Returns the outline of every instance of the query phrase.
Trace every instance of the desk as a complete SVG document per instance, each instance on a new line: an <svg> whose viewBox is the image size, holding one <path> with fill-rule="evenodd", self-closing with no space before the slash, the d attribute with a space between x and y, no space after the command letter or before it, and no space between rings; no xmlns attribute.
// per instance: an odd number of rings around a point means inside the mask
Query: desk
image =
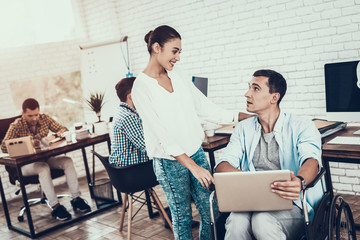
<svg viewBox="0 0 360 240"><path fill-rule="evenodd" d="M26 191L22 181L21 166L37 161L49 158L49 157L58 155L81 149L88 183L91 183L91 178L88 165L85 148L103 142L107 142L110 152L110 139L109 134L104 134L102 135L95 135L87 139L82 140L75 143L68 144L64 141L53 145L49 149L37 151L36 154L29 155L11 158L0 158L0 164L17 168L23 200L26 207L26 217L28 221L29 231L17 227L12 225L2 183L0 177L0 192L7 223L9 229L20 233L32 238L36 238L42 235L81 220L85 218L113 207L121 204L120 192L117 193L119 201L107 204L100 208L67 221L63 222L39 232L35 233L34 225L32 219ZM92 189L89 185L90 196L93 197Z"/></svg>
<svg viewBox="0 0 360 240"><path fill-rule="evenodd" d="M215 158L214 153L215 151L223 148L226 147L230 140L230 135L215 135L212 137L206 137L202 145L203 150L209 154L210 166L211 170L213 171L215 164Z"/></svg>
<svg viewBox="0 0 360 240"><path fill-rule="evenodd" d="M353 136L355 131L359 130L360 127L347 127L347 128L330 136L325 138L325 142L322 148L322 159L324 167L326 170L325 176L326 186L332 196L333 194L333 190L331 177L330 170L329 162L334 162L351 163L360 164L360 145L346 145L328 144L326 143L337 136ZM356 224L356 228L358 229L360 228L360 224Z"/></svg>

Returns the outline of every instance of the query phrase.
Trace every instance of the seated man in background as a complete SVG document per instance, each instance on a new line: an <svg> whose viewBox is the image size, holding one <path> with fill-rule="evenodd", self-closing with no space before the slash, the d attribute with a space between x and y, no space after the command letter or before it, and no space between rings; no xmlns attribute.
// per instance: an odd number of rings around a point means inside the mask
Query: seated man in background
<svg viewBox="0 0 360 240"><path fill-rule="evenodd" d="M216 172L247 171L257 171L287 169L291 171L291 181L275 182L271 185L271 191L286 199L293 200L294 205L292 210L260 212L232 212L226 222L226 234L225 239L259 239L296 239L304 233L304 222L301 202L299 196L302 189L315 178L321 165L321 137L315 125L309 120L280 111L279 104L286 91L286 82L282 75L272 70L259 70L254 73L249 85L249 89L245 95L247 99L247 111L259 115L254 118L250 118L240 122L235 129L230 141L221 158L217 160ZM323 193L320 183L308 191L307 198L309 209L309 215L313 217L313 208L320 200Z"/></svg>
<svg viewBox="0 0 360 240"><path fill-rule="evenodd" d="M111 144L111 153L109 157L109 163L119 166L125 166L139 163L149 161L146 151L141 120L135 109L131 96L131 90L136 77L131 77L129 78L125 78L119 81L115 87L118 96L121 102L120 104L114 120L113 133L113 138Z"/></svg>
<svg viewBox="0 0 360 240"><path fill-rule="evenodd" d="M89 205L80 197L80 191L76 172L71 158L64 156L57 156L55 157L51 157L45 161L34 162L23 166L21 169L23 176L38 175L41 187L53 210L50 214L55 218L61 220L66 220L71 219L71 215L64 206L60 205L55 191L50 172L50 168L63 169L65 173L68 186L72 196L71 204L75 212L77 210L83 212L87 212L91 210ZM56 137L54 135L48 136L50 130L58 136L60 136L68 129L61 125L49 116L45 114L40 114L40 110L39 103L34 98L27 98L22 105L22 117L17 119L11 124L1 145L1 149L5 154L7 151L5 140L28 136L33 136L35 145L39 145L41 140L50 141Z"/></svg>

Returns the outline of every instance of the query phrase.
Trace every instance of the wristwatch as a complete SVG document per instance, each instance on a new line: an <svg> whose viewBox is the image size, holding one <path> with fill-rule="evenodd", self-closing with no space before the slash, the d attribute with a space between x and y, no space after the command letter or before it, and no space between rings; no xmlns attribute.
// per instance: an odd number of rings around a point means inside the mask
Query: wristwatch
<svg viewBox="0 0 360 240"><path fill-rule="evenodd" d="M303 191L306 187L306 180L301 176L295 176L301 180L301 188Z"/></svg>

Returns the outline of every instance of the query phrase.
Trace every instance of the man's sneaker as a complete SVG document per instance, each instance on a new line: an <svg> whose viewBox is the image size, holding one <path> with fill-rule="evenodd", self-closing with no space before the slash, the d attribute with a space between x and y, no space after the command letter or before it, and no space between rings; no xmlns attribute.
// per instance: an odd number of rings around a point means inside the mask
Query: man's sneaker
<svg viewBox="0 0 360 240"><path fill-rule="evenodd" d="M59 220L66 221L64 220L68 220L72 218L71 214L67 211L65 207L61 205L57 205L59 206L55 207L51 213L51 215L55 218Z"/></svg>
<svg viewBox="0 0 360 240"><path fill-rule="evenodd" d="M82 198L78 197L76 198L72 200L71 199L71 204L73 208L74 212L78 209L79 211L84 213L87 212L91 211L91 208L90 207Z"/></svg>

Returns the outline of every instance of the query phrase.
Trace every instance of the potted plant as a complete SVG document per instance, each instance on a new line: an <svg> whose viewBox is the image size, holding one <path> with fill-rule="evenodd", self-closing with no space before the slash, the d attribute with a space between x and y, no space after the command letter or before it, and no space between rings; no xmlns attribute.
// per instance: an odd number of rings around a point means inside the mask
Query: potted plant
<svg viewBox="0 0 360 240"><path fill-rule="evenodd" d="M90 108L90 109L94 111L98 118L98 122L94 123L93 126L93 132L97 134L103 134L107 132L107 126L106 122L101 121L101 111L104 104L104 93L98 92L94 92L96 93L90 93L90 98L86 100L87 103Z"/></svg>
<svg viewBox="0 0 360 240"><path fill-rule="evenodd" d="M90 93L90 99L87 99L86 101L89 107L95 112L97 116L99 121L97 122L101 122L101 110L104 104L104 93L96 92L94 93Z"/></svg>

